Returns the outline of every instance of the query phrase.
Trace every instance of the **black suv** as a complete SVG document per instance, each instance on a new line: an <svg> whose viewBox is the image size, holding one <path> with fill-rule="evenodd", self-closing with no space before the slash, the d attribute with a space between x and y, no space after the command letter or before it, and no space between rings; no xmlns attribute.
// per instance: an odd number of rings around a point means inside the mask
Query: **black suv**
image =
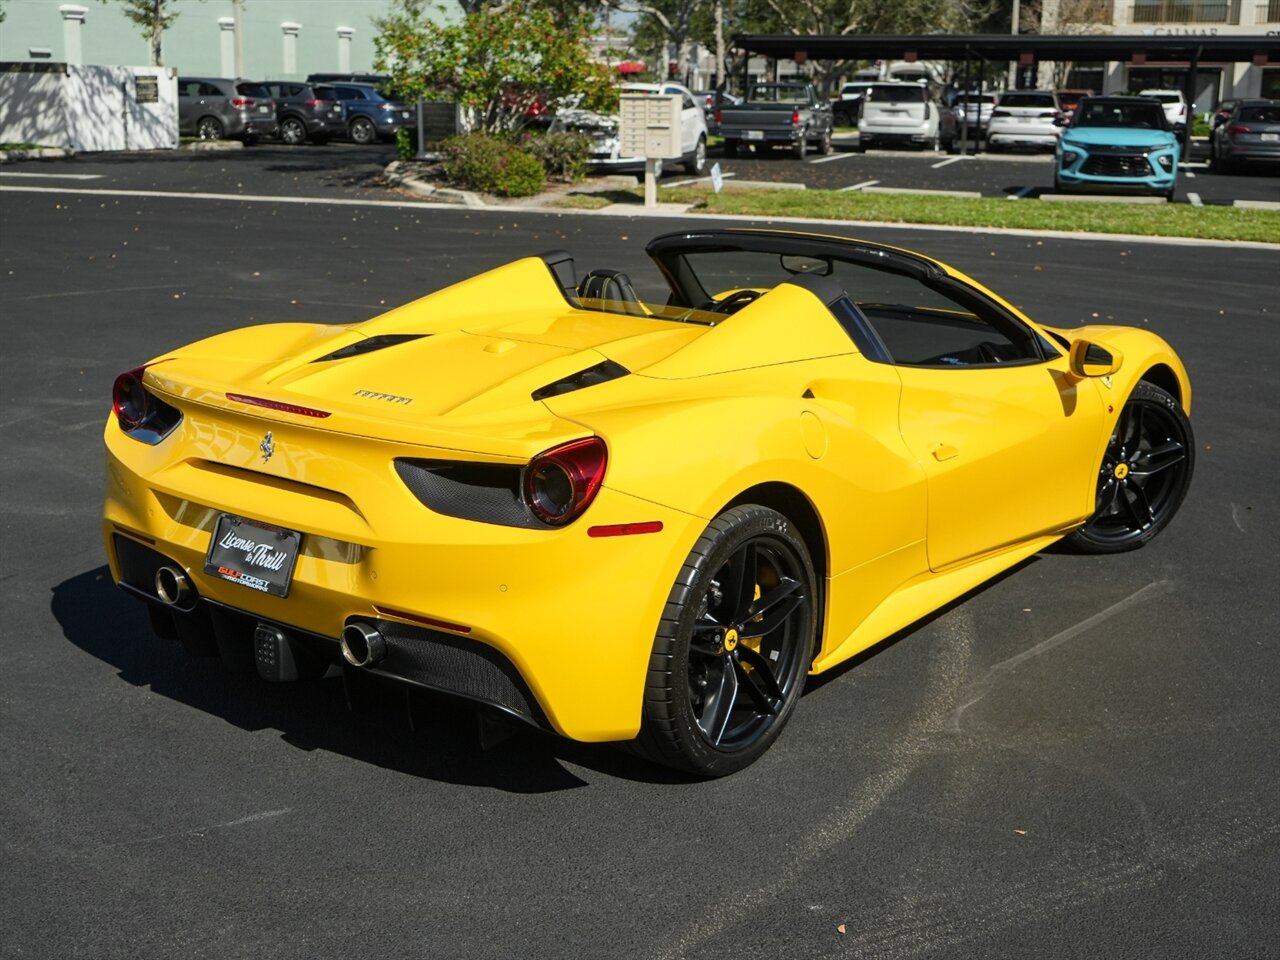
<svg viewBox="0 0 1280 960"><path fill-rule="evenodd" d="M292 81L267 81L262 84L271 94L275 102L280 138L284 143L294 145L306 142L323 143L335 136L344 135L347 129L342 104L332 86Z"/></svg>
<svg viewBox="0 0 1280 960"><path fill-rule="evenodd" d="M371 144L380 139L393 140L400 129L415 129L413 110L401 100L387 98L372 84L345 83L335 82L330 85L343 105L347 137L357 144Z"/></svg>

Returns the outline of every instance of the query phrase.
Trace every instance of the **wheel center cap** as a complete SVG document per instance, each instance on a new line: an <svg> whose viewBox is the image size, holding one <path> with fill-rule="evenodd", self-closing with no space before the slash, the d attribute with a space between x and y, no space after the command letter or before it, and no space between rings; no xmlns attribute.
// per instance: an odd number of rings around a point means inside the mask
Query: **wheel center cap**
<svg viewBox="0 0 1280 960"><path fill-rule="evenodd" d="M726 652L732 652L737 646L739 642L739 635L736 629L731 628L725 632L723 640L723 647Z"/></svg>
<svg viewBox="0 0 1280 960"><path fill-rule="evenodd" d="M1130 471L1130 468L1128 464L1123 462L1116 465L1113 472L1116 479L1123 480L1127 477Z"/></svg>

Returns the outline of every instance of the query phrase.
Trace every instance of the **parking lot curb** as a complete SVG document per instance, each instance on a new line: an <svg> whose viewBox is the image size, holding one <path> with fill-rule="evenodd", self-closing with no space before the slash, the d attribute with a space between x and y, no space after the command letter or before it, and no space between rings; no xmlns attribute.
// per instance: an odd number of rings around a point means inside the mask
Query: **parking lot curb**
<svg viewBox="0 0 1280 960"><path fill-rule="evenodd" d="M244 149L244 142L236 140L197 140L186 143L180 143L177 149L198 152L218 152Z"/></svg>
<svg viewBox="0 0 1280 960"><path fill-rule="evenodd" d="M389 164L384 171L384 175L390 184L407 190L417 195L440 202L476 208L488 207L479 194L469 191L435 186L419 179L406 171L402 161L397 160Z"/></svg>
<svg viewBox="0 0 1280 960"><path fill-rule="evenodd" d="M1091 202L1114 203L1147 204L1158 204L1162 205L1168 202L1164 196L1160 196L1084 194L1041 193L1038 198L1042 201L1055 202Z"/></svg>
<svg viewBox="0 0 1280 960"><path fill-rule="evenodd" d="M72 156L73 152L69 148L53 147L43 147L37 148L7 151L0 151L0 164L35 159L58 159Z"/></svg>

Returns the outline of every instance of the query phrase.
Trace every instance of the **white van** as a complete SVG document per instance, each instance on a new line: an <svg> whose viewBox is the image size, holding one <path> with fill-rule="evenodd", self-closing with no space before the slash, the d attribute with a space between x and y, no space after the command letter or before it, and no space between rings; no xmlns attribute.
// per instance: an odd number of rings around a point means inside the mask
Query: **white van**
<svg viewBox="0 0 1280 960"><path fill-rule="evenodd" d="M940 113L939 107L930 102L926 87L922 84L902 82L872 83L862 98L861 118L858 123L861 148L894 143L933 147L937 147Z"/></svg>

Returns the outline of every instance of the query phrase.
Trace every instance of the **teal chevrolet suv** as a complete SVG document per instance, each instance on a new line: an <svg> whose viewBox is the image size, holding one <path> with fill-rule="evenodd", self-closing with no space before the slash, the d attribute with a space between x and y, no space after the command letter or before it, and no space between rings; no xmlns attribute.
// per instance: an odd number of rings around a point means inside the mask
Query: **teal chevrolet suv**
<svg viewBox="0 0 1280 960"><path fill-rule="evenodd" d="M1160 102L1150 97L1101 96L1082 98L1056 147L1055 188L1056 192L1145 193L1172 199L1176 185L1180 147Z"/></svg>

